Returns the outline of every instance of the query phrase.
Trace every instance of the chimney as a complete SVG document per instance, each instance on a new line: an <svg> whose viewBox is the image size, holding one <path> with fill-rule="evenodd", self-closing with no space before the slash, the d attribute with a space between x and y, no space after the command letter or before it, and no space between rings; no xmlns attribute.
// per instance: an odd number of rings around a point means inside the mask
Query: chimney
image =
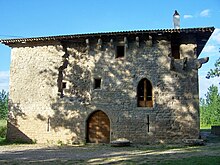
<svg viewBox="0 0 220 165"><path fill-rule="evenodd" d="M175 12L173 16L174 29L180 29L180 16L178 12L177 11L176 9Z"/></svg>

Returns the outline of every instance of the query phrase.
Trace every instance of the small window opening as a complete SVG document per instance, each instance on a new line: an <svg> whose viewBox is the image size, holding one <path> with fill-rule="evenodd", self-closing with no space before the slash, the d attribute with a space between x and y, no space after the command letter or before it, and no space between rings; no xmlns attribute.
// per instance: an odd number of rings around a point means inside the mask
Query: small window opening
<svg viewBox="0 0 220 165"><path fill-rule="evenodd" d="M149 115L147 115L147 132L150 132L150 128Z"/></svg>
<svg viewBox="0 0 220 165"><path fill-rule="evenodd" d="M139 83L137 89L137 103L138 101L137 106L140 107L153 107L152 92L152 86L150 81L146 79L142 79Z"/></svg>
<svg viewBox="0 0 220 165"><path fill-rule="evenodd" d="M47 121L47 132L51 131L50 130L50 116Z"/></svg>
<svg viewBox="0 0 220 165"><path fill-rule="evenodd" d="M62 82L62 89L65 89L66 87L66 82Z"/></svg>
<svg viewBox="0 0 220 165"><path fill-rule="evenodd" d="M100 89L101 87L101 78L98 78L94 79L94 89Z"/></svg>
<svg viewBox="0 0 220 165"><path fill-rule="evenodd" d="M175 59L180 59L180 49L179 45L173 45L173 43L171 47L172 51L172 57Z"/></svg>
<svg viewBox="0 0 220 165"><path fill-rule="evenodd" d="M121 58L125 56L125 46L117 46L116 54L116 58Z"/></svg>

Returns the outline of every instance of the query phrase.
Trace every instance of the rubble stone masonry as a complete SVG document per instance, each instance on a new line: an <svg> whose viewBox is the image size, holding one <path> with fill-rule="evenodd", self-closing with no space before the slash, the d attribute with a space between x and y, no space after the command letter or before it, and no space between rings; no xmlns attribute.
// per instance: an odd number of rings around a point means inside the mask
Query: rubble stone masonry
<svg viewBox="0 0 220 165"><path fill-rule="evenodd" d="M35 141L38 143L65 143L70 144L86 142L87 122L88 116L97 110L103 111L108 117L110 121L110 141L120 138L125 138L135 143L180 143L184 139L195 139L199 137L199 114L198 69L196 65L197 56L196 51L197 46L195 37L186 34L185 41L179 44L180 54L180 59L173 59L171 51L171 41L169 37L165 36L157 36L152 38L148 36L143 36L138 39L130 35L98 38L100 37L92 37L88 40L84 39L78 42L69 40L67 41L46 41L32 42L24 44L20 43L12 47L10 78L10 108L7 138L10 140L18 140ZM137 87L139 82L144 78L148 79L152 85L153 107L137 107ZM116 51L117 45L123 45L125 50L124 57L116 58ZM101 79L100 88L94 89L94 79Z"/></svg>

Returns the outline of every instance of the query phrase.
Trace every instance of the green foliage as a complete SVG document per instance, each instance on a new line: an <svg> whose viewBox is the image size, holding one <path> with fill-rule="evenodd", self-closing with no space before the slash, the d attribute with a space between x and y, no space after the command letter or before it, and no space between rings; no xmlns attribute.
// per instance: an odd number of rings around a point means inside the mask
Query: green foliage
<svg viewBox="0 0 220 165"><path fill-rule="evenodd" d="M0 138L3 139L6 137L7 125L7 124L6 120L0 120Z"/></svg>
<svg viewBox="0 0 220 165"><path fill-rule="evenodd" d="M219 77L220 75L220 58L218 59L217 60L215 64L215 68L214 69L210 69L210 70L207 75L206 78L210 79L208 78Z"/></svg>
<svg viewBox="0 0 220 165"><path fill-rule="evenodd" d="M0 138L5 138L7 129L6 127L0 127Z"/></svg>
<svg viewBox="0 0 220 165"><path fill-rule="evenodd" d="M209 87L208 90L207 94L205 96L207 97L204 99L200 99L200 121L202 126L215 125L220 125L220 96L218 92L218 87L213 85Z"/></svg>
<svg viewBox="0 0 220 165"><path fill-rule="evenodd" d="M0 90L0 119L7 119L8 109L8 93L6 91L2 90L1 92Z"/></svg>

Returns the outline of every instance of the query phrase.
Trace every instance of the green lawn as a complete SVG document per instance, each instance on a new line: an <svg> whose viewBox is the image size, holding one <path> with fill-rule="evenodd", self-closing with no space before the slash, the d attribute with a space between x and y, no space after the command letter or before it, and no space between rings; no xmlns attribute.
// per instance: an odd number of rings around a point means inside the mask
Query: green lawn
<svg viewBox="0 0 220 165"><path fill-rule="evenodd" d="M211 129L211 125L207 125L205 126L201 125L200 128L201 130L206 129Z"/></svg>
<svg viewBox="0 0 220 165"><path fill-rule="evenodd" d="M166 164L173 165L196 165L194 164L199 165L208 165L206 164L219 165L220 163L220 157L218 156L201 156L197 157L192 157L180 159L173 160L169 160L162 162L158 162L159 165L168 165Z"/></svg>

